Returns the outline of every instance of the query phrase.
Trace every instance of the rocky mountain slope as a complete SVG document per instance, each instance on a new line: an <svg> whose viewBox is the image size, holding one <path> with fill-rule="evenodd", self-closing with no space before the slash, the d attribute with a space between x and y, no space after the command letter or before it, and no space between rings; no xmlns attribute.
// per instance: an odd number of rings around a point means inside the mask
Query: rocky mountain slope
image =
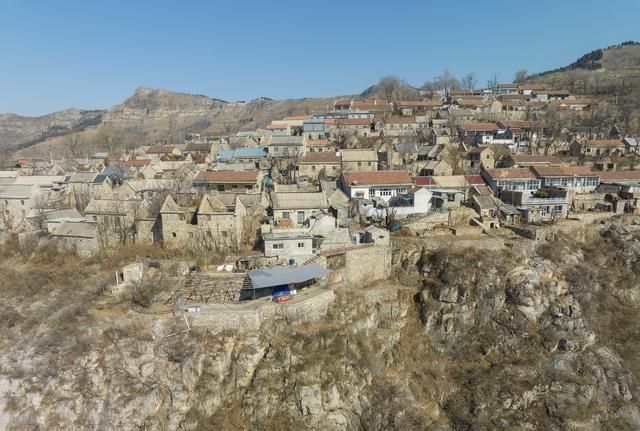
<svg viewBox="0 0 640 431"><path fill-rule="evenodd" d="M211 430L215 429L440 430L504 429L632 430L640 428L638 318L640 307L640 219L624 218L602 225L586 226L582 235L560 236L550 243L491 252L474 249L430 251L415 241L395 241L393 277L371 286L337 286L337 298L326 317L304 324L285 314L259 331L227 331L215 334L199 328L186 332L180 316L160 318L127 300L115 302L97 293L112 272L95 261L79 261L45 247L26 257L3 251L0 267L0 322L4 336L0 343L0 429Z"/></svg>
<svg viewBox="0 0 640 431"><path fill-rule="evenodd" d="M246 102L228 102L199 95L194 95L141 87L122 103L106 111L90 111L68 110L37 118L30 118L7 114L0 116L0 149L23 149L17 155L24 156L47 155L50 148L60 155L68 151L70 136L87 152L102 149L120 150L129 146L161 140L180 143L186 133L202 133L212 135L232 134L242 130L254 130L284 116L312 114L327 110L333 104L333 98L275 100L262 98Z"/></svg>
<svg viewBox="0 0 640 431"><path fill-rule="evenodd" d="M74 109L69 109L38 117L28 117L11 114L0 114L0 149L16 149L32 145L45 139L65 134L74 131L81 131L88 127L95 126L101 122L104 111L97 110L89 111Z"/></svg>
<svg viewBox="0 0 640 431"><path fill-rule="evenodd" d="M569 65L553 70L531 75L527 78L528 82L545 84L552 88L558 88L568 90L574 93L607 96L611 96L616 94L620 97L624 96L630 92L635 93L640 86L640 42L626 42L618 45L614 45L604 49L598 49L584 55Z"/></svg>

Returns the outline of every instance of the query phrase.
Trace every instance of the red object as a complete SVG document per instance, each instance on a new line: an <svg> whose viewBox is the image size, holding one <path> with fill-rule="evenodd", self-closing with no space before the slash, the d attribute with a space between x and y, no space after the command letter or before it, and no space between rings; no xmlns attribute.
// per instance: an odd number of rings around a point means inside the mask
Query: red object
<svg viewBox="0 0 640 431"><path fill-rule="evenodd" d="M284 296L280 296L274 299L274 302L279 303L290 301L293 299L291 295L282 295Z"/></svg>

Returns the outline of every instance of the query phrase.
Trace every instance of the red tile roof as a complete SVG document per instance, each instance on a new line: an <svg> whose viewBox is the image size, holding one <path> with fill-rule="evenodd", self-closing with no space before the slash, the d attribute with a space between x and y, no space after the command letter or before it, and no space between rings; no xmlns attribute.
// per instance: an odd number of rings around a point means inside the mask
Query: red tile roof
<svg viewBox="0 0 640 431"><path fill-rule="evenodd" d="M486 171L489 176L493 179L536 179L535 174L528 168L514 168L510 169L504 168L499 169L487 169Z"/></svg>
<svg viewBox="0 0 640 431"><path fill-rule="evenodd" d="M532 167L533 171L540 177L555 177L578 176L597 176L597 173L591 171L591 169L585 166L564 166L562 167Z"/></svg>
<svg viewBox="0 0 640 431"><path fill-rule="evenodd" d="M597 173L601 180L614 181L640 181L640 171L632 170L626 170L622 171L606 171Z"/></svg>
<svg viewBox="0 0 640 431"><path fill-rule="evenodd" d="M145 166L149 164L151 160L147 159L137 159L133 160L130 160L117 162L123 166L133 167L134 166Z"/></svg>
<svg viewBox="0 0 640 431"><path fill-rule="evenodd" d="M256 183L258 172L256 171L199 171L195 177L194 181L208 182L213 183Z"/></svg>
<svg viewBox="0 0 640 431"><path fill-rule="evenodd" d="M469 185L484 185L486 184L483 178L479 175L468 175L464 177L466 181Z"/></svg>
<svg viewBox="0 0 640 431"><path fill-rule="evenodd" d="M146 151L147 154L160 154L171 153L177 148L173 146L153 146L149 148Z"/></svg>
<svg viewBox="0 0 640 431"><path fill-rule="evenodd" d="M343 176L346 184L350 185L354 184L363 185L406 185L413 184L412 179L406 171L402 170L391 170L389 171L381 171L365 172L353 171L343 172Z"/></svg>
<svg viewBox="0 0 640 431"><path fill-rule="evenodd" d="M474 131L483 132L489 132L498 130L496 123L477 123L467 122L469 123L464 123L462 127L464 131L470 132Z"/></svg>
<svg viewBox="0 0 640 431"><path fill-rule="evenodd" d="M412 178L417 186L431 186L436 185L436 183L432 176L419 176L415 177L412 177Z"/></svg>
<svg viewBox="0 0 640 431"><path fill-rule="evenodd" d="M332 151L327 151L325 152L307 152L299 158L298 163L332 163L339 164L341 160L339 155Z"/></svg>

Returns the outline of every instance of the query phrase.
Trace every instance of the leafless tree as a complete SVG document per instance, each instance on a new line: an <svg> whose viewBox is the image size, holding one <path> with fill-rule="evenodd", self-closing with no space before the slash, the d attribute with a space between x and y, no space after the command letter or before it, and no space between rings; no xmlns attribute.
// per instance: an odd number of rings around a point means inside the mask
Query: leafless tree
<svg viewBox="0 0 640 431"><path fill-rule="evenodd" d="M404 99L413 99L417 98L417 92L406 82L394 76L387 76L382 78L377 85L377 91L387 102L391 102Z"/></svg>
<svg viewBox="0 0 640 431"><path fill-rule="evenodd" d="M542 141L543 155L548 156L550 149L557 145L565 136L568 123L568 118L559 111L557 110L553 110L545 112L544 121L540 125L539 135L543 136Z"/></svg>
<svg viewBox="0 0 640 431"><path fill-rule="evenodd" d="M515 82L519 84L524 83L527 77L527 70L525 69L521 69L517 71L516 70L514 78Z"/></svg>
<svg viewBox="0 0 640 431"><path fill-rule="evenodd" d="M475 86L477 82L475 75L471 72L465 75L462 79L462 84L463 88L468 89L471 93Z"/></svg>
<svg viewBox="0 0 640 431"><path fill-rule="evenodd" d="M496 74L495 73L492 77L487 80L487 88L494 92L497 86L498 82L498 75Z"/></svg>

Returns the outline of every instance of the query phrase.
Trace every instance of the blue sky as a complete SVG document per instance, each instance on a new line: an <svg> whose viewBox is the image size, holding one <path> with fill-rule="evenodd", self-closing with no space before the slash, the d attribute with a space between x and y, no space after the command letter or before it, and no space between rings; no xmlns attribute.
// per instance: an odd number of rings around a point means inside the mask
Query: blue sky
<svg viewBox="0 0 640 431"><path fill-rule="evenodd" d="M38 115L66 108L107 108L126 99L139 85L200 94L227 100L249 100L256 97L289 98L356 94L390 73L418 86L438 75L445 67L458 76L474 71L481 86L495 73L501 81L511 81L516 70L523 68L533 72L564 66L588 51L624 41L639 39L637 20L640 15L640 0L606 2L565 0L525 2L517 1L326 1L322 2L288 1L150 1L0 0L0 112Z"/></svg>

